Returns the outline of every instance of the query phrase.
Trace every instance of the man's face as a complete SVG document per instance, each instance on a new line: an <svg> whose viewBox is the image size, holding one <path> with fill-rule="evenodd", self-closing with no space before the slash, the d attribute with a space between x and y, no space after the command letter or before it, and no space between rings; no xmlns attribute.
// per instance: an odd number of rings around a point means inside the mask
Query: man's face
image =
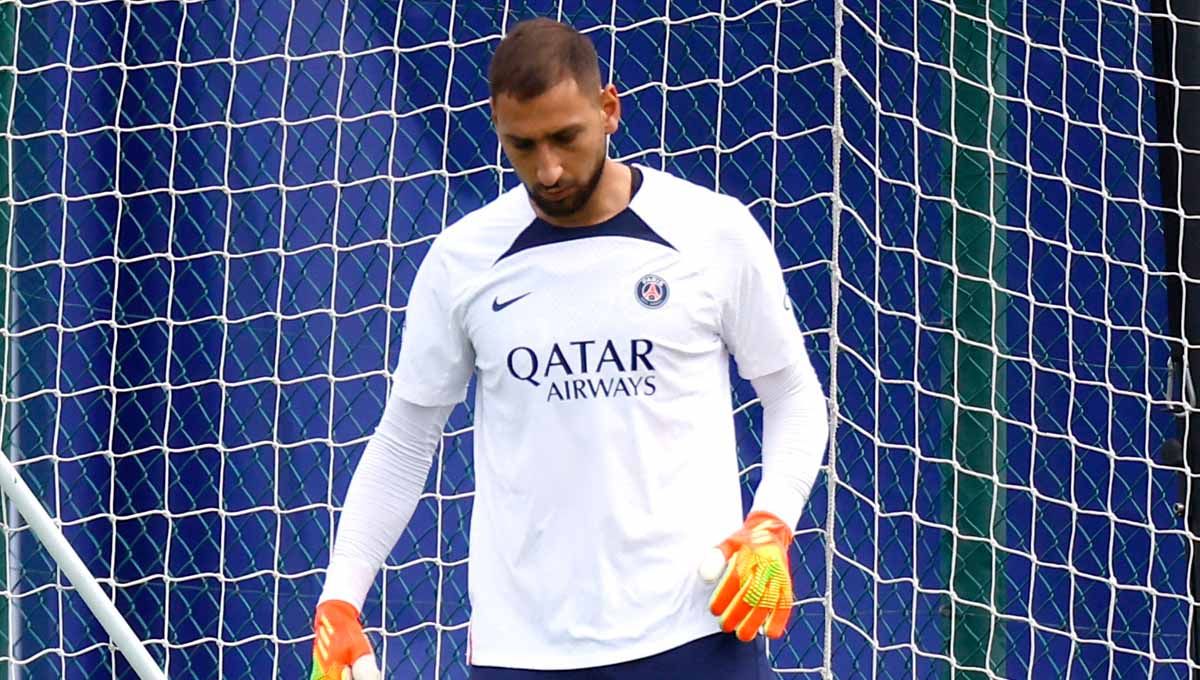
<svg viewBox="0 0 1200 680"><path fill-rule="evenodd" d="M493 120L504 151L533 200L543 213L551 217L567 217L577 212L587 204L598 184L607 157L606 136L615 130L620 111L613 86L591 92L581 92L573 79L567 78L537 97L520 101L504 93L493 99Z"/></svg>

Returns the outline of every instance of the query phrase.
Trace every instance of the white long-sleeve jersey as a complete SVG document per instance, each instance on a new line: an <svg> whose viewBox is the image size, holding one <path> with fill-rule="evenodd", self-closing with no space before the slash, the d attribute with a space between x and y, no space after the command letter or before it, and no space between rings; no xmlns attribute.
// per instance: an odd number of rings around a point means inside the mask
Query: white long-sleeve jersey
<svg viewBox="0 0 1200 680"><path fill-rule="evenodd" d="M771 245L747 209L734 200L649 168L638 168L645 180L628 208L603 224L561 229L536 218L520 186L451 227L436 240L413 284L392 398L429 408L461 402L472 371L478 376L475 410L476 493L470 539L471 663L543 670L614 664L660 652L719 630L706 607L711 588L699 580L696 567L709 549L739 527L742 519L729 384L729 357L735 355L741 375L752 380L798 365L805 386L815 382ZM788 505L789 488L806 495L811 475L784 481L764 502ZM826 421L810 417L811 437L824 448Z"/></svg>

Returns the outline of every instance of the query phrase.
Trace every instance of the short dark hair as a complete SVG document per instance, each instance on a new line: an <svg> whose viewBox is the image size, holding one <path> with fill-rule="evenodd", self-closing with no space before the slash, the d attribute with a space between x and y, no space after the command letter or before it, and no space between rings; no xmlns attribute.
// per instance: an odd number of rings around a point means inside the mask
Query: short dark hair
<svg viewBox="0 0 1200 680"><path fill-rule="evenodd" d="M597 54L592 41L569 25L546 18L536 18L520 22L513 27L497 48L491 60L488 73L490 94L493 99L503 93L520 100L535 98L568 78L574 79L581 91L600 87L600 74Z"/></svg>

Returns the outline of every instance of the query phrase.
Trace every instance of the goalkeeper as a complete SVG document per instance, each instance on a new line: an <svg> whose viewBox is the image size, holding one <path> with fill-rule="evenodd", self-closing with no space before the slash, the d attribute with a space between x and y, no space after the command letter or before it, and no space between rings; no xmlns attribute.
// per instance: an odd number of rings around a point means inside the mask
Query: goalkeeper
<svg viewBox="0 0 1200 680"><path fill-rule="evenodd" d="M793 531L817 474L827 439L827 411L770 242L747 208L735 200L653 168L610 160L606 147L622 116L616 87L602 85L595 49L587 37L558 22L536 19L518 24L497 47L488 71L494 127L521 184L448 228L435 240L412 285L399 359L384 414L352 478L315 619L314 678L378 677L358 616L370 585L415 509L447 416L476 376L474 449L476 488L470 537L469 595L472 607L468 655L474 680L541 678L670 678L737 680L771 677L762 636L782 636L794 601L787 559ZM731 354L761 400L763 411L762 477L749 516L742 515L729 371Z"/></svg>

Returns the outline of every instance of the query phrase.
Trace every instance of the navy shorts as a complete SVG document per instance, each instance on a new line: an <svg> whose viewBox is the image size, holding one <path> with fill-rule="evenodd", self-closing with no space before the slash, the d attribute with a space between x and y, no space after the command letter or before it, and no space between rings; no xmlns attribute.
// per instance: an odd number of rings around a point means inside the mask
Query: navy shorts
<svg viewBox="0 0 1200 680"><path fill-rule="evenodd" d="M742 643L733 634L716 633L652 656L611 665L576 670L544 671L472 666L470 680L776 680L778 676L771 668L765 653L765 642L761 636L751 643Z"/></svg>

